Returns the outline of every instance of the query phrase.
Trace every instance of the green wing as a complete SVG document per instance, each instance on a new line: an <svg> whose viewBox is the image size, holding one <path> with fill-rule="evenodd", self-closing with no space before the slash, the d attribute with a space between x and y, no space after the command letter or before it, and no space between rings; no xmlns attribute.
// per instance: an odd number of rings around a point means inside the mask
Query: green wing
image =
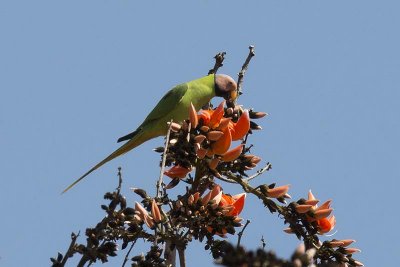
<svg viewBox="0 0 400 267"><path fill-rule="evenodd" d="M149 114L146 118L142 124L143 125L151 121L159 119L163 117L167 114L174 110L181 101L183 97L189 88L187 83L183 83L174 87L174 88L167 92L154 108Z"/></svg>
<svg viewBox="0 0 400 267"><path fill-rule="evenodd" d="M177 106L182 100L189 87L187 83L183 83L174 87L174 88L167 92L154 108L149 114L144 121L135 131L124 136L118 139L117 142L120 142L132 139L136 135L140 132L143 127L150 122L157 120L174 110Z"/></svg>

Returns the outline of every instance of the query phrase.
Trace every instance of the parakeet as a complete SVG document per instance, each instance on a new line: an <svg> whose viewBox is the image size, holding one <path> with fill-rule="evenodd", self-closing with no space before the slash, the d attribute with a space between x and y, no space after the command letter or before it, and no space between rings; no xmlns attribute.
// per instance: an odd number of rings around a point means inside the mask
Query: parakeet
<svg viewBox="0 0 400 267"><path fill-rule="evenodd" d="M88 175L106 163L119 156L122 155L150 139L167 134L168 129L168 123L172 120L175 122L180 122L189 117L189 108L192 102L197 111L206 104L215 96L222 97L227 100L234 100L237 95L237 87L236 83L230 76L222 74L213 74L175 86L165 94L139 127L134 131L118 139L118 142L128 141L97 164L69 186L63 192L63 194Z"/></svg>

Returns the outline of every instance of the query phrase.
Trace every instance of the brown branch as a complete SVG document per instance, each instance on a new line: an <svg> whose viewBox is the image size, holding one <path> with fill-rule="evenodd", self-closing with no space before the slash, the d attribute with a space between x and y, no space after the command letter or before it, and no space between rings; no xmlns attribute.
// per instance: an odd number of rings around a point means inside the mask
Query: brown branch
<svg viewBox="0 0 400 267"><path fill-rule="evenodd" d="M178 247L177 250L178 250L180 265L180 267L186 267L185 252L185 248L183 247Z"/></svg>
<svg viewBox="0 0 400 267"><path fill-rule="evenodd" d="M137 240L137 239L133 241L126 255L125 256L123 263L121 267L124 267L126 263L128 260L129 255L135 244Z"/></svg>
<svg viewBox="0 0 400 267"><path fill-rule="evenodd" d="M216 74L219 68L223 66L223 62L225 58L226 52L220 52L214 56L215 62L214 67L208 71L208 75L212 74Z"/></svg>
<svg viewBox="0 0 400 267"><path fill-rule="evenodd" d="M238 237L237 246L239 249L240 245L241 239L246 228L249 224L251 221L249 220L247 220L241 231L238 233Z"/></svg>
<svg viewBox="0 0 400 267"><path fill-rule="evenodd" d="M231 173L227 173L225 174L229 179L233 180L242 186L243 190L248 193L252 193L253 194L263 201L264 204L269 207L273 209L276 209L279 213L283 213L283 208L275 203L275 202L262 193L261 191L249 185L247 181Z"/></svg>
<svg viewBox="0 0 400 267"><path fill-rule="evenodd" d="M244 76L248 68L248 66L253 56L254 58L255 54L255 47L252 45L250 45L249 48L249 53L242 67L240 72L238 74L237 88L238 96L236 100L236 102L238 98L242 93L242 86L244 78Z"/></svg>
<svg viewBox="0 0 400 267"><path fill-rule="evenodd" d="M79 236L80 232L77 233L79 234L71 233L71 242L69 247L61 263L60 267L65 266L66 263L69 257L71 257L74 253L74 249L77 239Z"/></svg>
<svg viewBox="0 0 400 267"><path fill-rule="evenodd" d="M257 177L265 172L270 170L272 167L271 163L268 162L263 168L259 170L253 175L245 179L243 180L247 182L248 182Z"/></svg>
<svg viewBox="0 0 400 267"><path fill-rule="evenodd" d="M117 194L120 195L121 188L122 184L122 174L121 172L122 168L120 167L118 167L118 175L119 181L117 189Z"/></svg>

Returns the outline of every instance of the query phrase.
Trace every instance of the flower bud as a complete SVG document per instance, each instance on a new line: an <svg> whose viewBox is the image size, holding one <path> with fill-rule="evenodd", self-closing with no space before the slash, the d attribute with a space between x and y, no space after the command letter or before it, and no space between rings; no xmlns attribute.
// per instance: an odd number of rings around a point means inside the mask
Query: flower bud
<svg viewBox="0 0 400 267"><path fill-rule="evenodd" d="M199 159L203 159L206 155L208 151L207 149L203 148L199 148L196 153L196 154Z"/></svg>
<svg viewBox="0 0 400 267"><path fill-rule="evenodd" d="M202 135L198 135L194 137L194 139L195 143L201 144L206 138L206 136Z"/></svg>
<svg viewBox="0 0 400 267"><path fill-rule="evenodd" d="M252 121L250 121L250 129L255 130L262 130L262 127L260 126L256 123Z"/></svg>
<svg viewBox="0 0 400 267"><path fill-rule="evenodd" d="M303 204L305 205L297 205L296 208L295 208L298 213L305 213L309 211L312 207L312 205L307 205Z"/></svg>
<svg viewBox="0 0 400 267"><path fill-rule="evenodd" d="M317 219L318 220L328 217L332 212L334 210L331 208L327 209L322 209L318 210L313 213L313 218Z"/></svg>
<svg viewBox="0 0 400 267"><path fill-rule="evenodd" d="M264 117L264 116L268 115L267 113L263 112L256 112L252 110L250 110L249 113L250 118L253 119L259 119Z"/></svg>
<svg viewBox="0 0 400 267"><path fill-rule="evenodd" d="M220 131L210 131L207 135L207 139L211 141L216 141L222 137L224 133Z"/></svg>
<svg viewBox="0 0 400 267"><path fill-rule="evenodd" d="M200 127L200 130L203 132L208 132L210 128L209 127L204 125L205 126Z"/></svg>
<svg viewBox="0 0 400 267"><path fill-rule="evenodd" d="M155 222L157 223L161 221L162 219L162 217L158 206L155 200L153 198L152 202L152 206L151 208L153 217Z"/></svg>
<svg viewBox="0 0 400 267"><path fill-rule="evenodd" d="M191 104L189 110L189 116L191 124L191 126L193 129L197 127L198 123L198 119L197 112L195 108L191 102Z"/></svg>
<svg viewBox="0 0 400 267"><path fill-rule="evenodd" d="M170 126L171 131L176 132L177 132L183 127L179 124L174 122L170 123L172 122L168 122L169 128Z"/></svg>

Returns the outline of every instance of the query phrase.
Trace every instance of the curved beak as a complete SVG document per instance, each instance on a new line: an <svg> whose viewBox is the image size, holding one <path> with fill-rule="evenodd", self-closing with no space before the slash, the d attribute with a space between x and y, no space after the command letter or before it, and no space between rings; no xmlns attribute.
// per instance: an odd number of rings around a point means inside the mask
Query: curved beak
<svg viewBox="0 0 400 267"><path fill-rule="evenodd" d="M237 96L237 90L234 90L230 92L229 99L226 100L231 101L232 101L236 100Z"/></svg>

